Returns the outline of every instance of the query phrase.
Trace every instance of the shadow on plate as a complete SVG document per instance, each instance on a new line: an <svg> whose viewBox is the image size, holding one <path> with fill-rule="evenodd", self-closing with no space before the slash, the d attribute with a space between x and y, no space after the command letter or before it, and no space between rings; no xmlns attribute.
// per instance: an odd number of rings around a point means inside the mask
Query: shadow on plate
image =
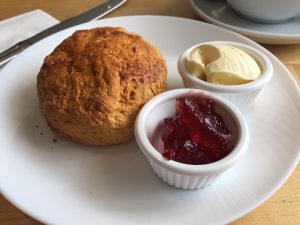
<svg viewBox="0 0 300 225"><path fill-rule="evenodd" d="M44 190L44 195L51 196L56 202L60 202L62 198L68 199L69 198L76 199L80 204L87 205L103 210L103 208L112 209L121 209L122 213L135 215L138 212L142 212L147 213L148 210L161 212L172 213L172 207L176 211L176 204L188 205L190 201L194 201L195 192L179 190L168 185L159 180L152 171L147 160L140 151L134 139L126 144L102 147L94 147L81 144L68 140L53 133L48 126L40 111L35 91L35 84L33 83L25 90L21 90L13 95L11 101L23 103L21 108L13 104L11 110L17 112L16 118L18 118L15 137L19 139L17 145L23 147L14 149L19 158L24 164L29 163L30 167L24 169L24 175L29 174L33 175L37 179L32 181L31 185L36 186L37 189ZM159 207L153 208L156 205L159 203ZM54 187L49 188L49 184ZM197 196L201 195L201 190ZM183 196L185 200L182 201Z"/></svg>

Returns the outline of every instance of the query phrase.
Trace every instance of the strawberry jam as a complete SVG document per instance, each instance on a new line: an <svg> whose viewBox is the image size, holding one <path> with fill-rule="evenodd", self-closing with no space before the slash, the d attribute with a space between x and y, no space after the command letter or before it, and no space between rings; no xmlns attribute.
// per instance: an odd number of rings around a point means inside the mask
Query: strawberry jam
<svg viewBox="0 0 300 225"><path fill-rule="evenodd" d="M231 152L233 148L233 138L229 131L226 127L222 117L215 111L215 102L210 98L202 93L198 94L190 94L176 99L176 113L174 117L166 118L164 120L164 125L162 137L162 140L164 144L164 150L161 154L168 160L173 160L181 163L198 165L199 164L206 164L211 163L223 158Z"/></svg>

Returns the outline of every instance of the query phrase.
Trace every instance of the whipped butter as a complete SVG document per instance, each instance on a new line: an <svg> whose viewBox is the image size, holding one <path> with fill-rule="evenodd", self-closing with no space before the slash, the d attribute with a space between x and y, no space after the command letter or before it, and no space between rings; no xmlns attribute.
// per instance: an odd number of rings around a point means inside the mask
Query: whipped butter
<svg viewBox="0 0 300 225"><path fill-rule="evenodd" d="M202 80L206 80L208 82L217 84L232 85L242 84L250 82L257 79L261 74L261 70L254 58L244 51L236 47L230 45L214 44L205 44L197 47L193 49L187 57L187 67L190 73Z"/></svg>

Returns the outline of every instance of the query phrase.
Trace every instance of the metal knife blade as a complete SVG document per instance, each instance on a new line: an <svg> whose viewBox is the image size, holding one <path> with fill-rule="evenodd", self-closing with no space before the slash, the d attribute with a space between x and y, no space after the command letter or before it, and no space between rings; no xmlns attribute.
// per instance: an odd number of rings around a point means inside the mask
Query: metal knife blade
<svg viewBox="0 0 300 225"><path fill-rule="evenodd" d="M18 54L31 45L44 38L50 35L67 28L86 22L100 18L122 5L127 0L109 0L85 12L76 16L72 17L37 34L30 38L20 42L5 51L0 54L0 68L4 66L7 63L18 55Z"/></svg>

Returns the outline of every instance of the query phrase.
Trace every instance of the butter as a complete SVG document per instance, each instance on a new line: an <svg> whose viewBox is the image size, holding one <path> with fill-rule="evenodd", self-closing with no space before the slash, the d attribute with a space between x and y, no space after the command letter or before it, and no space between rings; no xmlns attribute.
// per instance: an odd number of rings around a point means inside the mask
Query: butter
<svg viewBox="0 0 300 225"><path fill-rule="evenodd" d="M235 85L247 83L257 79L261 74L261 70L258 64L254 59L254 58L244 51L236 47L230 45L214 44L204 44L196 48L191 51L187 58L187 67L189 72L200 79L211 83L229 85Z"/></svg>

